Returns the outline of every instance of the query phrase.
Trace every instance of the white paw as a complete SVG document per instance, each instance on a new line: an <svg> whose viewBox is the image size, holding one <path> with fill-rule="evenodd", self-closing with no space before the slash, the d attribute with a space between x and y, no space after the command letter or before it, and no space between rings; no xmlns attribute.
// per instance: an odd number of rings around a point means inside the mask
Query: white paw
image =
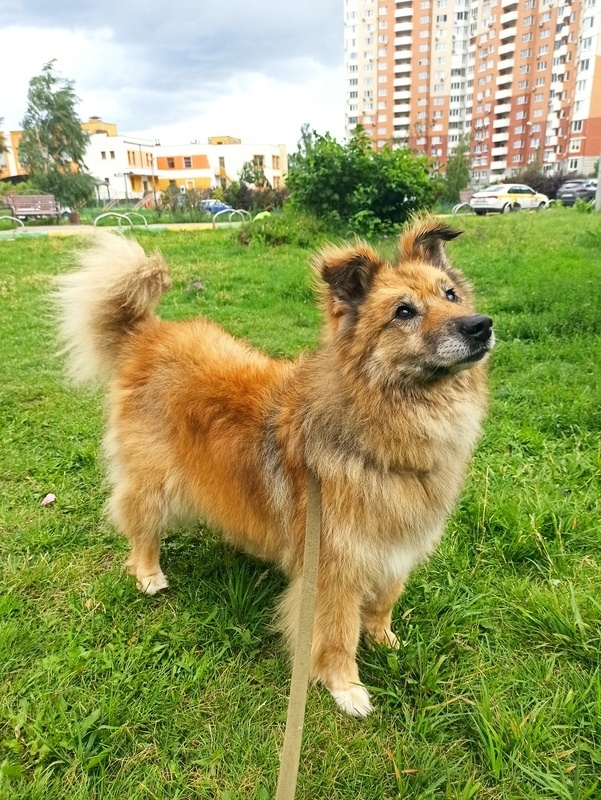
<svg viewBox="0 0 601 800"><path fill-rule="evenodd" d="M150 595L154 595L161 590L167 588L169 584L167 578L162 572L160 572L153 575L137 578L137 588L144 593Z"/></svg>
<svg viewBox="0 0 601 800"><path fill-rule="evenodd" d="M338 705L346 714L357 717L365 717L372 711L372 707L367 690L361 685L353 685L347 689L343 690L330 691Z"/></svg>

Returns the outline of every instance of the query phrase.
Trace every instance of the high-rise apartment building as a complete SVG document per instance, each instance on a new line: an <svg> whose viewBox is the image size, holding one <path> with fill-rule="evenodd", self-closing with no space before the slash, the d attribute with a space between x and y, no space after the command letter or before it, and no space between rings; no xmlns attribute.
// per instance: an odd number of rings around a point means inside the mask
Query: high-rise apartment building
<svg viewBox="0 0 601 800"><path fill-rule="evenodd" d="M391 140L398 145L409 144L443 166L463 135L470 135L474 184L481 184L511 175L533 161L541 162L545 171L590 172L601 153L601 0L345 0L346 134L361 122L379 148Z"/></svg>

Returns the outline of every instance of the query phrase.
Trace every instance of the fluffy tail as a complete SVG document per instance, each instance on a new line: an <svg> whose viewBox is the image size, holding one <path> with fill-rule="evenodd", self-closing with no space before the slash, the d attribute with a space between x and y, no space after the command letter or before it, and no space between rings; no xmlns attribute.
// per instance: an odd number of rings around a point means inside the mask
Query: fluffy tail
<svg viewBox="0 0 601 800"><path fill-rule="evenodd" d="M140 322L151 318L161 296L172 285L168 269L159 251L147 256L138 242L113 234L99 236L92 246L78 253L76 260L80 268L77 272L61 277L56 297L60 318L59 336L68 356L68 373L75 382L80 383L106 381L112 374L124 339Z"/></svg>

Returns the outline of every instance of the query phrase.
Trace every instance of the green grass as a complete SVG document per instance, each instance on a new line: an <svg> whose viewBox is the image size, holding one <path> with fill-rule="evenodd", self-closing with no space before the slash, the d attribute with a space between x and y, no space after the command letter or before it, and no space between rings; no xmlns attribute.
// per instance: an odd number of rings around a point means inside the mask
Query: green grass
<svg viewBox="0 0 601 800"><path fill-rule="evenodd" d="M360 668L378 707L365 722L342 717L324 689L310 689L298 798L439 798L501 800L524 798L598 799L601 795L601 571L599 435L601 218L562 211L461 220L467 234L451 246L454 257L477 286L481 311L492 314L500 341L491 362L492 406L467 486L438 553L413 575L394 615L402 650L360 651ZM274 603L284 584L276 571L233 552L203 528L179 531L165 542L163 561L172 586L156 599L140 595L122 569L127 546L101 518L105 493L97 449L102 429L102 397L75 392L63 384L46 297L54 275L67 269L74 239L0 241L0 360L2 364L0 478L0 789L1 800L272 798L285 717L289 669L270 623ZM308 286L308 251L294 247L239 246L233 232L141 234L145 247L160 247L173 267L175 287L162 303L161 313L170 319L205 314L275 355L292 355L317 343L319 320ZM56 503L41 507L46 492L56 493Z"/></svg>

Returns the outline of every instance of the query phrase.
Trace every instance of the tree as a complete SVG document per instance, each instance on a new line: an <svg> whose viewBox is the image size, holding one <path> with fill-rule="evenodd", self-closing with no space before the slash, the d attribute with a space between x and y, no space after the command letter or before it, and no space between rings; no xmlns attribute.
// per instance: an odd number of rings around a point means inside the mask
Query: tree
<svg viewBox="0 0 601 800"><path fill-rule="evenodd" d="M469 186L470 180L470 171L471 165L469 135L461 137L454 152L447 160L445 177L441 199L452 204L459 202L460 198L460 191Z"/></svg>
<svg viewBox="0 0 601 800"><path fill-rule="evenodd" d="M50 61L43 68L41 74L31 79L29 85L27 110L22 123L23 133L19 147L19 160L28 173L33 184L43 191L51 192L61 204L71 206L81 205L92 197L94 190L94 179L85 169L84 158L89 136L81 127L81 123L75 109L78 99L75 93L73 81L60 78L54 70L54 61Z"/></svg>
<svg viewBox="0 0 601 800"><path fill-rule="evenodd" d="M323 136L313 132L311 137L305 129L298 151L290 157L287 184L292 196L292 202L299 208L312 213L321 218L329 218L332 222L341 221L361 233L375 232L383 224L393 224L405 221L413 212L430 205L433 199L433 185L429 175L428 160L423 156L416 156L407 148L394 149L388 145L379 151L373 149L371 140L362 127L358 126L348 143L342 145L328 134Z"/></svg>
<svg viewBox="0 0 601 800"><path fill-rule="evenodd" d="M262 189L270 185L266 177L263 167L262 161L255 157L252 161L244 162L240 175L240 182L253 186L258 189Z"/></svg>
<svg viewBox="0 0 601 800"><path fill-rule="evenodd" d="M3 129L4 123L4 118L0 116L0 156L8 152L8 149L5 142Z"/></svg>

